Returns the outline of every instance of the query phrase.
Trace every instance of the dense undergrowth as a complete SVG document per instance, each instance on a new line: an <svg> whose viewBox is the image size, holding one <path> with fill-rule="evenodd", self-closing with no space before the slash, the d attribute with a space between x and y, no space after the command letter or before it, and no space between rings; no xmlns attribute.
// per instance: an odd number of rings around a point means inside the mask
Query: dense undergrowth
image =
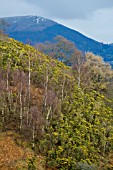
<svg viewBox="0 0 113 170"><path fill-rule="evenodd" d="M100 91L93 89L86 91L79 87L72 73L71 68L66 66L62 63L47 56L37 51L32 47L28 45L24 45L21 43L12 39L5 38L5 39L0 40L0 129L1 133L9 130L14 131L21 136L17 141L18 145L22 146L25 140L27 146L33 149L35 155L40 154L45 158L45 165L48 167L64 170L99 169L113 169L113 164L110 158L113 156L113 111L111 105L111 101L104 96ZM36 169L33 163L35 161L35 157L31 162ZM33 169L32 167L27 169Z"/></svg>

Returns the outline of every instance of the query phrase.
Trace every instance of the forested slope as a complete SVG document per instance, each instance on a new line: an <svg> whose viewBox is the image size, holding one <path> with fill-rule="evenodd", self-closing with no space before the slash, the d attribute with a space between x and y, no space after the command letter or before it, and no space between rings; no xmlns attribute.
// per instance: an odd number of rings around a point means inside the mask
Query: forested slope
<svg viewBox="0 0 113 170"><path fill-rule="evenodd" d="M24 45L16 40L7 37L0 41L0 133L11 131L15 131L15 133L21 135L15 139L18 145L22 146L25 144L33 150L35 156L31 161L30 168L36 169L36 155L41 154L45 160L44 164L47 167L55 168L63 170L88 169L112 169L113 167L112 159L113 153L113 111L111 105L111 101L108 99L99 91L92 87L87 90L81 86L78 86L78 83L71 68L66 66L62 63L37 51L32 47L28 45Z"/></svg>

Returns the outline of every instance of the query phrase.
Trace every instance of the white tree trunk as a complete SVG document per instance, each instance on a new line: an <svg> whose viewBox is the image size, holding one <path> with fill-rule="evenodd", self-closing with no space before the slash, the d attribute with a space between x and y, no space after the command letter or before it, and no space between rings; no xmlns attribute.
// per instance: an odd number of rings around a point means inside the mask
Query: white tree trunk
<svg viewBox="0 0 113 170"><path fill-rule="evenodd" d="M28 105L27 118L27 126L29 122L29 117L30 103L30 92L31 88L30 90L31 86L31 66L30 57L30 53L29 56L28 69L29 73L28 74Z"/></svg>
<svg viewBox="0 0 113 170"><path fill-rule="evenodd" d="M20 132L22 130L23 118L22 103L22 77L21 79L20 82L21 80L20 85Z"/></svg>
<svg viewBox="0 0 113 170"><path fill-rule="evenodd" d="M47 97L48 85L49 78L48 77L48 71L46 69L46 76L45 89L45 94L44 107L48 106L47 105Z"/></svg>

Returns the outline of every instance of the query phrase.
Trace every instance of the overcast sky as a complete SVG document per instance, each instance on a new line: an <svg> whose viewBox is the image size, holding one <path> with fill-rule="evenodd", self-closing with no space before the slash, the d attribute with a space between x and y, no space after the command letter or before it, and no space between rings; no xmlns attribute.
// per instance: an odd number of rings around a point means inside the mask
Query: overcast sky
<svg viewBox="0 0 113 170"><path fill-rule="evenodd" d="M113 0L0 0L0 17L17 16L31 15L35 15L44 17L52 19L58 22L76 30L98 41L108 43L113 43Z"/></svg>

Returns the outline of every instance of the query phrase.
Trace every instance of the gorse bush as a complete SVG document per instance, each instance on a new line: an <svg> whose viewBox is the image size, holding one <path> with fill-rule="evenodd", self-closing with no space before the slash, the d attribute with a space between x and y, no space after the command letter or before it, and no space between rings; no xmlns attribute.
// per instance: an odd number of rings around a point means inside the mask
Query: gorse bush
<svg viewBox="0 0 113 170"><path fill-rule="evenodd" d="M28 160L28 170L36 170L36 161L34 157L32 157L32 158Z"/></svg>
<svg viewBox="0 0 113 170"><path fill-rule="evenodd" d="M95 91L89 94L83 94L79 88L79 90L75 87L73 94L71 97L67 96L62 103L61 114L57 120L53 119L49 125L46 130L47 131L46 136L42 144L43 146L44 151L43 151L47 158L47 162L49 166L54 166L59 168L70 169L74 170L76 167L78 162L85 162L88 164L98 164L100 154L106 154L110 152L112 148L111 146L113 145L112 141L113 133L112 120L110 120L110 117L112 117L112 110L106 106L104 102L103 95L102 96L95 92Z"/></svg>

